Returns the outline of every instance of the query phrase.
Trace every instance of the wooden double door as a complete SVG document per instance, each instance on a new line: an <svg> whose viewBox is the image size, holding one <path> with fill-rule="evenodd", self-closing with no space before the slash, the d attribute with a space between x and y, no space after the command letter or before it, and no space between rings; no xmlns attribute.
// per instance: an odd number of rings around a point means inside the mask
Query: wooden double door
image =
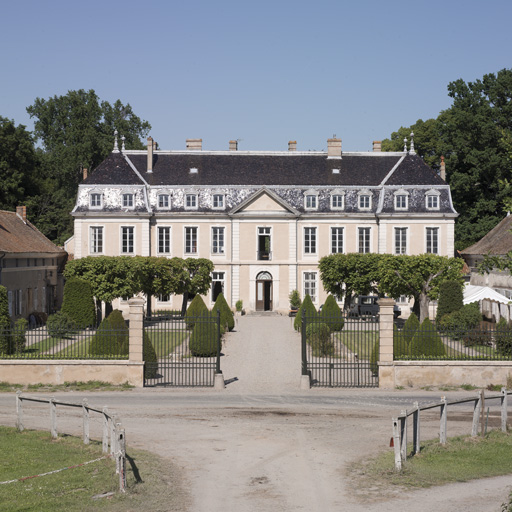
<svg viewBox="0 0 512 512"><path fill-rule="evenodd" d="M256 279L256 311L272 311L272 302L273 304L272 295L273 293L272 278L271 274L267 272L261 272Z"/></svg>

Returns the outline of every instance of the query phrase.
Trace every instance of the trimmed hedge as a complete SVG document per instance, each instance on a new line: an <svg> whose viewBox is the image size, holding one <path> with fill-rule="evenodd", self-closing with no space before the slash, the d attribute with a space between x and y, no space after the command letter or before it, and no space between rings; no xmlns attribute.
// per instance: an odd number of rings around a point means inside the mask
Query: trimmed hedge
<svg viewBox="0 0 512 512"><path fill-rule="evenodd" d="M49 335L56 338L60 338L68 336L72 334L75 330L75 326L71 318L66 314L61 311L49 316L47 320L46 327L47 331Z"/></svg>
<svg viewBox="0 0 512 512"><path fill-rule="evenodd" d="M15 323L14 328L12 332L12 344L13 352L20 353L24 352L26 344L26 331L28 327L28 321L23 318L19 318Z"/></svg>
<svg viewBox="0 0 512 512"><path fill-rule="evenodd" d="M302 312L305 311L305 315L310 322L313 318L317 318L318 314L315 307L312 302L311 298L308 293L304 298L295 318L294 323L294 328L297 332L301 330L302 320Z"/></svg>
<svg viewBox="0 0 512 512"><path fill-rule="evenodd" d="M194 298L189 305L184 318L187 324L187 328L191 330L194 329L195 317L200 317L206 312L208 312L207 306L205 304L201 296L198 293Z"/></svg>
<svg viewBox="0 0 512 512"><path fill-rule="evenodd" d="M344 320L343 315L334 297L330 294L327 298L323 306L320 315L321 321L328 325L331 331L341 331L344 326Z"/></svg>
<svg viewBox="0 0 512 512"><path fill-rule="evenodd" d="M89 355L110 356L129 355L129 330L120 310L114 310L109 316L102 320L98 329L89 346Z"/></svg>
<svg viewBox="0 0 512 512"><path fill-rule="evenodd" d="M207 311L202 314L200 319L196 321L189 341L189 348L192 355L196 357L213 357L217 355L218 336L217 323L210 312Z"/></svg>
<svg viewBox="0 0 512 512"><path fill-rule="evenodd" d="M441 319L439 326L440 330L451 333L455 335L458 330L462 333L479 325L482 319L482 315L479 309L479 305L475 302L470 304L464 305L462 309L456 311L448 315L444 315Z"/></svg>
<svg viewBox="0 0 512 512"><path fill-rule="evenodd" d="M157 374L158 364L158 360L156 352L147 332L144 331L143 338L143 361L145 362L144 371L144 378L148 379L151 378L155 378Z"/></svg>
<svg viewBox="0 0 512 512"><path fill-rule="evenodd" d="M409 347L409 356L445 356L446 353L444 345L432 322L427 317L417 330Z"/></svg>
<svg viewBox="0 0 512 512"><path fill-rule="evenodd" d="M495 337L496 349L499 354L503 356L512 356L512 326L510 326L504 318L501 318L497 325L496 324Z"/></svg>
<svg viewBox="0 0 512 512"><path fill-rule="evenodd" d="M8 303L8 296L7 289L3 286L0 285L0 353L9 354L11 353L10 332L11 323L9 314Z"/></svg>
<svg viewBox="0 0 512 512"><path fill-rule="evenodd" d="M96 311L91 286L87 281L76 278L71 278L66 281L64 288L63 304L62 302L61 312L67 314L78 328L83 328L95 325L96 319Z"/></svg>
<svg viewBox="0 0 512 512"><path fill-rule="evenodd" d="M314 356L330 356L334 355L335 351L334 343L331 339L331 328L325 323L318 322L320 323L312 323L307 325L306 332L306 342L311 345Z"/></svg>
<svg viewBox="0 0 512 512"><path fill-rule="evenodd" d="M212 309L212 313L216 314L217 310L221 311L220 312L220 316L221 328L225 331L227 330L232 331L234 327L235 323L233 314L222 293L220 293L217 298L213 308Z"/></svg>
<svg viewBox="0 0 512 512"><path fill-rule="evenodd" d="M448 280L439 284L439 298L436 316L436 322L439 322L445 315L453 313L463 308L463 286L459 281Z"/></svg>

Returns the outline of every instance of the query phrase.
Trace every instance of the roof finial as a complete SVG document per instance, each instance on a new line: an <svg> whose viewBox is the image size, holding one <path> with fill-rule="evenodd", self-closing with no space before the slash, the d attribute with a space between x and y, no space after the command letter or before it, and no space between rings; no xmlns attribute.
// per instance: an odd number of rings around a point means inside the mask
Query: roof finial
<svg viewBox="0 0 512 512"><path fill-rule="evenodd" d="M406 152L407 152L407 139L408 138L404 137L404 147L403 151Z"/></svg>
<svg viewBox="0 0 512 512"><path fill-rule="evenodd" d="M118 137L118 132L116 129L114 132L114 136L115 140L114 143L114 147L113 151L114 153L118 153L119 151L118 146L118 142L117 135Z"/></svg>
<svg viewBox="0 0 512 512"><path fill-rule="evenodd" d="M122 137L121 135L122 145L121 151L124 152L125 152L125 143L126 137L123 135Z"/></svg>
<svg viewBox="0 0 512 512"><path fill-rule="evenodd" d="M410 133L411 139L410 150L410 154L415 155L416 153L414 147L414 142L413 140L414 134L411 130L411 135Z"/></svg>

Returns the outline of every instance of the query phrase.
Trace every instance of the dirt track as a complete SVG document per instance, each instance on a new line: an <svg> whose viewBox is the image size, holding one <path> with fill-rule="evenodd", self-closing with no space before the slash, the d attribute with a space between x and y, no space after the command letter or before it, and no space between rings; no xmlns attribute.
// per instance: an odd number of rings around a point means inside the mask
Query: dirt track
<svg viewBox="0 0 512 512"><path fill-rule="evenodd" d="M90 405L105 406L118 412L126 429L129 446L147 449L172 460L179 468L192 499L191 512L328 511L437 511L497 512L508 493L512 480L506 477L404 493L394 489L382 489L375 485L361 487L352 464L390 447L391 417L416 400L429 402L439 398L439 394L421 391L337 390L316 389L299 391L300 359L298 337L290 328L289 318L283 317L244 317L225 343L222 368L228 384L224 391L149 389L119 393L96 393L88 395ZM14 424L14 397L0 395L0 424ZM470 427L466 419L468 414L462 410L449 420L449 434L467 433ZM422 433L431 438L436 436L438 417L432 412L422 423ZM59 417L59 425L80 432L79 417ZM43 428L48 424L35 412L26 414L27 426ZM66 393L60 396L67 400L80 401L83 395ZM468 393L451 393L450 398Z"/></svg>

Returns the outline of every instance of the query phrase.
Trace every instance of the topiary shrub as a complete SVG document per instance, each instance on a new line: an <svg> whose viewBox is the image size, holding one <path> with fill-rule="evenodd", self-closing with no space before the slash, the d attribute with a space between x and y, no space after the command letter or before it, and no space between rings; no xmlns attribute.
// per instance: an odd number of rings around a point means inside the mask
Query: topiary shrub
<svg viewBox="0 0 512 512"><path fill-rule="evenodd" d="M28 327L28 321L23 318L19 318L15 323L14 327L12 331L12 347L14 352L19 353L23 353L25 349L26 343L26 331Z"/></svg>
<svg viewBox="0 0 512 512"><path fill-rule="evenodd" d="M9 314L8 303L8 296L7 289L3 286L0 285L0 353L7 354L11 353L12 348L10 338L10 332L11 322Z"/></svg>
<svg viewBox="0 0 512 512"><path fill-rule="evenodd" d="M148 379L155 378L157 374L158 364L158 360L156 352L147 332L144 331L143 340L143 359L145 363L144 370L144 378Z"/></svg>
<svg viewBox="0 0 512 512"><path fill-rule="evenodd" d="M495 338L496 349L499 354L506 357L512 356L512 326L510 326L504 318L501 318L496 327L494 338Z"/></svg>
<svg viewBox="0 0 512 512"><path fill-rule="evenodd" d="M220 318L221 326L224 331L232 331L235 325L234 318L233 314L225 299L223 294L221 292L217 298L213 308L212 309L212 313L216 314L217 311L220 311Z"/></svg>
<svg viewBox="0 0 512 512"><path fill-rule="evenodd" d="M301 301L299 291L295 289L290 292L289 296L290 308L294 310L297 310L301 305Z"/></svg>
<svg viewBox="0 0 512 512"><path fill-rule="evenodd" d="M335 351L334 343L331 339L331 330L327 324L320 322L307 324L306 333L306 342L311 345L314 356L330 356L334 355Z"/></svg>
<svg viewBox="0 0 512 512"><path fill-rule="evenodd" d="M413 357L418 357L422 356L431 357L445 356L446 353L444 345L440 337L432 323L428 318L426 318L416 332L409 347L409 355Z"/></svg>
<svg viewBox="0 0 512 512"><path fill-rule="evenodd" d="M441 318L440 322L439 329L450 334L452 336L458 338L462 337L467 331L476 327L481 322L482 318L478 303L473 303L462 306L463 308Z"/></svg>
<svg viewBox="0 0 512 512"><path fill-rule="evenodd" d="M100 324L90 343L88 351L90 355L105 356L129 355L129 330L120 310L113 310Z"/></svg>
<svg viewBox="0 0 512 512"><path fill-rule="evenodd" d="M184 318L188 329L193 329L195 322L196 318L202 316L208 310L201 296L200 295L196 295L189 305Z"/></svg>
<svg viewBox="0 0 512 512"><path fill-rule="evenodd" d="M344 326L344 319L341 310L338 305L335 299L332 295L328 295L326 300L319 315L321 319L321 321L328 325L331 331L341 331Z"/></svg>
<svg viewBox="0 0 512 512"><path fill-rule="evenodd" d="M395 323L393 329L393 357L395 360L400 358L409 354L409 337L410 331L407 332L407 336L403 331L399 331ZM417 319L416 315L410 315L413 316Z"/></svg>
<svg viewBox="0 0 512 512"><path fill-rule="evenodd" d="M213 357L217 355L218 337L217 323L211 314L207 310L195 323L189 342L189 348L192 355L196 357Z"/></svg>
<svg viewBox="0 0 512 512"><path fill-rule="evenodd" d="M378 363L380 359L380 344L379 340L377 340L374 345L372 349L372 351L370 355L370 372L371 370L373 376L378 376Z"/></svg>
<svg viewBox="0 0 512 512"><path fill-rule="evenodd" d="M75 326L71 318L66 314L60 311L49 316L47 320L46 327L48 333L51 337L60 338L71 335L75 330Z"/></svg>
<svg viewBox="0 0 512 512"><path fill-rule="evenodd" d="M450 314L463 308L463 285L459 281L449 280L439 284L439 297L436 315L436 323L438 323L445 315Z"/></svg>
<svg viewBox="0 0 512 512"><path fill-rule="evenodd" d="M240 300L237 300L235 307L237 312L241 312L243 308L243 302L240 298Z"/></svg>
<svg viewBox="0 0 512 512"><path fill-rule="evenodd" d="M420 325L418 317L412 312L404 324L404 325L401 331L401 335L405 343L409 346L416 332Z"/></svg>
<svg viewBox="0 0 512 512"><path fill-rule="evenodd" d="M61 312L67 314L70 319L72 319L76 327L80 328L84 328L95 325L96 319L96 310L91 287L87 281L72 277L67 280L64 288Z"/></svg>
<svg viewBox="0 0 512 512"><path fill-rule="evenodd" d="M302 320L302 313L304 310L306 318L309 320L308 321L312 321L318 317L318 314L315 307L312 302L311 297L307 294L301 304L294 321L294 328L297 332L301 330Z"/></svg>

